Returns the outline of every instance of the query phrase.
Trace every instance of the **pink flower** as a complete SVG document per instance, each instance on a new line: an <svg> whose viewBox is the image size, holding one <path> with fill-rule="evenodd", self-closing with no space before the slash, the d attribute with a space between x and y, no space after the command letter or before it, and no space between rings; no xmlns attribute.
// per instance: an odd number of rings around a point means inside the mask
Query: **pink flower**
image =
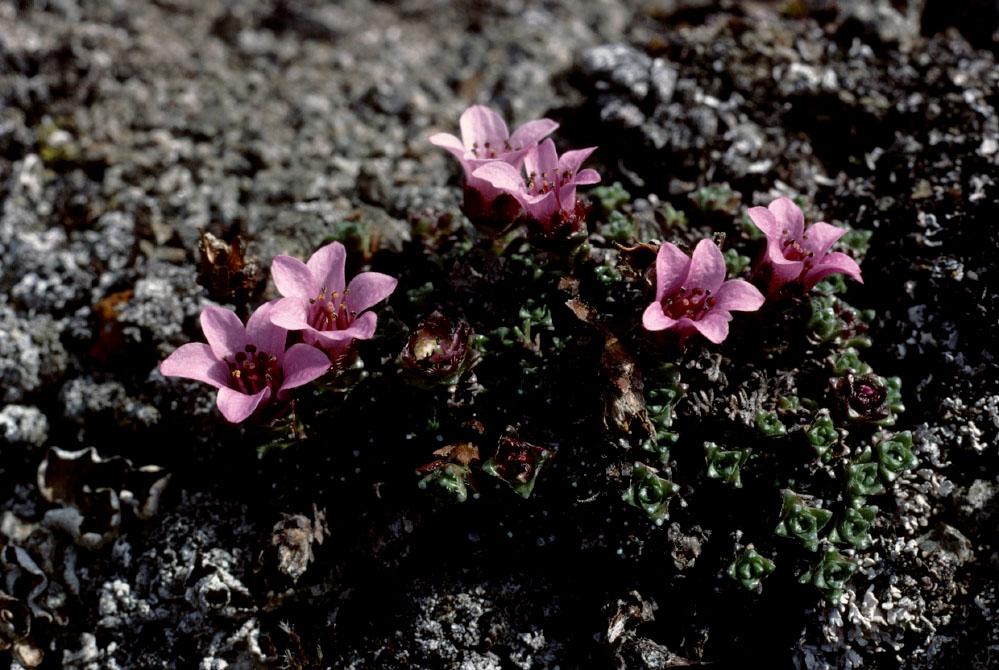
<svg viewBox="0 0 999 670"><path fill-rule="evenodd" d="M600 177L596 170L588 169L580 170L580 165L597 147L570 151L558 157L552 139L547 139L537 147L528 151L524 163L527 174L526 182L519 169L502 161L489 163L475 170L474 176L488 181L492 186L516 198L531 219L539 223L546 232L550 233L561 224L569 224L578 230L582 220L582 210L576 200L576 185L599 183Z"/></svg>
<svg viewBox="0 0 999 670"><path fill-rule="evenodd" d="M656 257L656 297L643 314L643 326L650 331L676 330L683 340L697 331L714 344L722 343L729 331L730 311L757 311L765 300L760 291L744 280L725 280L726 268L722 253L712 241L704 239L697 243L691 258L671 243L662 244Z"/></svg>
<svg viewBox="0 0 999 670"><path fill-rule="evenodd" d="M802 291L807 292L826 276L838 273L847 275L863 283L860 269L856 262L844 253L829 251L830 247L847 231L823 222L816 222L805 231L802 210L786 196L771 202L767 208L755 207L749 209L748 214L753 222L767 237L766 251L761 267L767 279L769 295L773 294L788 284L799 284Z"/></svg>
<svg viewBox="0 0 999 670"><path fill-rule="evenodd" d="M508 163L518 169L522 166L526 152L537 144L539 140L558 128L558 124L550 119L532 120L519 127L511 136L503 119L493 110L482 105L473 105L464 111L460 117L461 139L447 133L438 133L429 138L430 142L451 152L461 163L465 171L466 189L476 191L486 206L502 193L487 181L473 176L476 169L493 161Z"/></svg>
<svg viewBox="0 0 999 670"><path fill-rule="evenodd" d="M334 242L317 250L306 263L286 255L275 256L271 270L273 279L280 293L285 297L277 300L270 316L272 323L282 328L303 332L303 341L325 350L334 361L346 354L354 339L370 339L374 334L377 318L375 314L366 310L392 293L397 285L396 279L380 273L372 272L359 274L346 286L345 279L346 249L340 242Z"/></svg>
<svg viewBox="0 0 999 670"><path fill-rule="evenodd" d="M250 316L245 327L234 312L213 306L204 307L200 320L207 343L189 343L178 348L160 364L159 370L165 376L179 376L204 382L218 388L217 404L224 417L230 422L239 423L268 404L286 401L288 390L305 384L323 375L330 367L329 360L324 353L306 344L296 344L285 350L287 331L271 323L270 316L275 303L271 302L261 306Z"/></svg>

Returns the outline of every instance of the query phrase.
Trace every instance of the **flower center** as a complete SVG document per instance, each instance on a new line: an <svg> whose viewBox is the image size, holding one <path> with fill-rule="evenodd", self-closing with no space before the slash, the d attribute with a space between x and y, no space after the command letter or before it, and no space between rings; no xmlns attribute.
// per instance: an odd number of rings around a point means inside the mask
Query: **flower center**
<svg viewBox="0 0 999 670"><path fill-rule="evenodd" d="M345 290L342 296L334 290L327 298L325 286L323 287L318 297L311 299L308 317L308 324L319 331L345 330L356 318L356 312L350 311L345 301L350 289Z"/></svg>
<svg viewBox="0 0 999 670"><path fill-rule="evenodd" d="M502 145L502 150L498 153L503 154L514 150L507 139L499 141L484 141L481 149L478 142L472 142L471 151L476 158L483 158L494 159L498 157L497 151L497 147Z"/></svg>
<svg viewBox="0 0 999 670"><path fill-rule="evenodd" d="M567 170L560 174L559 170L556 166L551 173L547 172L542 172L539 179L536 172L531 172L526 183L526 187L529 194L534 196L541 195L554 191L557 199L559 189L572 181L572 170Z"/></svg>
<svg viewBox="0 0 999 670"><path fill-rule="evenodd" d="M254 344L247 344L242 351L236 352L231 361L228 357L223 359L229 367L235 389L249 395L254 395L266 387L270 387L275 394L283 381L283 372L278 363L277 358L257 349Z"/></svg>
<svg viewBox="0 0 999 670"><path fill-rule="evenodd" d="M808 239L807 234L802 234L800 239L795 239L790 236L787 227L782 230L783 237L782 242L782 253L787 260L794 261L805 261L806 269L810 269L813 265L812 259L814 255L814 252L805 248L803 242Z"/></svg>
<svg viewBox="0 0 999 670"><path fill-rule="evenodd" d="M710 290L695 288L689 290L681 286L677 291L663 301L663 309L667 316L673 319L678 320L685 317L697 321L705 314L715 305L716 301L711 295Z"/></svg>

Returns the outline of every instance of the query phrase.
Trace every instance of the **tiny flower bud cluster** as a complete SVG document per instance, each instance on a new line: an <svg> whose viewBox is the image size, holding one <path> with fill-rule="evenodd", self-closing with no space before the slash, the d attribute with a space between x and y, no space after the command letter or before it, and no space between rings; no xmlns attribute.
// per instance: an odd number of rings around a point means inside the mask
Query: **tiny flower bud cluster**
<svg viewBox="0 0 999 670"><path fill-rule="evenodd" d="M656 299L645 311L642 322L648 331L675 331L682 341L697 331L716 345L727 337L731 311L757 311L765 301L764 294L750 283L740 280L725 280L725 266L723 254L714 243L706 239L700 241L690 257L671 243L662 244L656 256ZM767 236L766 253L754 272L754 281L762 287L769 298L808 292L821 280L831 274L845 274L862 282L859 266L852 258L840 252L829 252L830 247L847 231L819 221L804 231L804 218L800 209L789 198L779 198L766 207L749 208L750 220Z"/></svg>

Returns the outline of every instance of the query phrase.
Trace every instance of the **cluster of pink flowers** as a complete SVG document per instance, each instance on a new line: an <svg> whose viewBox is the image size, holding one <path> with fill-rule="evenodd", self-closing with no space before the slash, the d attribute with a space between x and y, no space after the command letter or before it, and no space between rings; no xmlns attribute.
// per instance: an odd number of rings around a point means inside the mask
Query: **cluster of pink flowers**
<svg viewBox="0 0 999 670"><path fill-rule="evenodd" d="M378 317L367 309L391 295L397 284L397 279L372 271L356 275L348 285L345 279L346 249L337 241L317 250L307 263L285 255L276 256L272 266L273 279L283 297L261 305L249 318L245 326L233 312L212 305L204 308L200 320L207 343L189 343L178 348L160 364L162 375L184 377L207 383L218 389L217 406L227 421L238 423L267 409L278 415L288 405L290 390L316 380L348 359L355 340L371 339ZM288 346L289 332L295 332L301 341Z"/></svg>
<svg viewBox="0 0 999 670"><path fill-rule="evenodd" d="M823 222L816 222L805 231L803 212L793 201L785 196L774 201L767 207L753 207L748 210L748 214L754 225L766 235L766 251L758 272L762 276L768 292L772 297L782 290L799 289L803 292L810 291L817 283L830 274L845 274L863 284L859 265L851 258L842 252L830 252L830 247L848 231Z"/></svg>
<svg viewBox="0 0 999 670"><path fill-rule="evenodd" d="M572 233L581 229L584 212L576 197L576 186L598 183L601 176L592 169L580 169L582 163L597 147L567 152L559 158L551 138L538 143L559 126L550 119L540 119L527 122L510 135L503 119L494 111L482 105L472 105L460 117L461 138L447 133L438 133L429 138L430 142L449 151L459 159L465 171L465 210L471 219L504 220L508 224L522 211L549 236L567 225Z"/></svg>
<svg viewBox="0 0 999 670"><path fill-rule="evenodd" d="M727 337L732 311L757 311L767 299L757 287L743 280L725 280L726 270L722 252L711 240L700 240L690 257L673 244L662 243L656 258L656 299L644 310L643 325L649 331L674 331L683 341L696 332L717 345ZM831 274L845 274L862 283L860 268L852 258L840 252L831 252L830 247L847 231L819 221L805 230L803 212L789 199L783 196L767 206L748 209L749 218L767 236L766 249L753 275L771 298L789 294L801 294L810 290L822 279Z"/></svg>

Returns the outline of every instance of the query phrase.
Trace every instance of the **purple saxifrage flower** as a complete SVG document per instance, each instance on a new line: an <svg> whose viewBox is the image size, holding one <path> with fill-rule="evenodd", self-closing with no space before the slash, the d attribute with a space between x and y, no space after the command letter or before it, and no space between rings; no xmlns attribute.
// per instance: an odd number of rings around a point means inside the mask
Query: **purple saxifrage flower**
<svg viewBox="0 0 999 670"><path fill-rule="evenodd" d="M819 281L831 274L845 274L863 283L859 266L852 258L842 252L829 252L830 247L847 232L824 222L816 222L805 231L803 212L793 201L785 196L774 201L767 207L752 207L747 212L753 222L767 237L766 250L760 269L767 282L768 294L773 295L783 287L790 284L799 285L802 292L810 291Z"/></svg>
<svg viewBox="0 0 999 670"><path fill-rule="evenodd" d="M217 404L224 417L230 422L239 423L267 405L285 401L288 390L315 380L330 368L329 360L324 353L307 344L296 344L285 350L287 331L271 323L270 316L275 303L271 302L261 306L250 316L245 327L234 312L209 305L202 312L200 320L207 343L191 343L181 346L162 362L159 369L164 376L178 376L202 381L218 388Z"/></svg>
<svg viewBox="0 0 999 670"><path fill-rule="evenodd" d="M556 129L559 124L549 119L537 119L525 123L510 135L505 122L495 111L482 105L473 105L464 111L460 117L461 139L449 133L438 133L428 138L430 142L449 151L460 161L465 172L465 191L467 214L471 217L488 211L493 203L502 193L487 181L473 175L476 169L490 162L497 161L509 164L518 169L523 165L525 155L529 149L536 146L538 141Z"/></svg>
<svg viewBox="0 0 999 670"><path fill-rule="evenodd" d="M340 242L334 242L317 250L306 263L286 255L275 256L271 270L273 279L279 291L284 297L276 301L270 317L274 324L286 329L301 331L304 343L317 346L327 352L335 363L347 354L354 339L371 339L376 327L377 315L364 311L392 294L397 284L397 279L376 272L360 273L346 286L345 275L346 249Z"/></svg>
<svg viewBox="0 0 999 670"><path fill-rule="evenodd" d="M722 342L729 333L730 311L757 311L765 300L758 289L743 280L725 280L726 268L722 253L711 240L703 239L698 243L690 257L673 244L663 243L658 252L656 260L656 300L648 306L643 315L643 326L650 331L675 330L683 340L698 331L714 344Z"/></svg>
<svg viewBox="0 0 999 670"><path fill-rule="evenodd" d="M527 173L526 180L518 168L503 162L495 162L484 165L476 170L474 175L487 181L496 188L514 197L521 204L529 218L539 223L544 231L549 235L564 225L571 225L573 233L581 227L583 215L581 204L576 201L576 186L598 183L601 177L595 170L589 169L580 170L580 166L597 147L593 147L567 152L558 158L552 139L547 139L535 148L528 151L523 163Z"/></svg>

